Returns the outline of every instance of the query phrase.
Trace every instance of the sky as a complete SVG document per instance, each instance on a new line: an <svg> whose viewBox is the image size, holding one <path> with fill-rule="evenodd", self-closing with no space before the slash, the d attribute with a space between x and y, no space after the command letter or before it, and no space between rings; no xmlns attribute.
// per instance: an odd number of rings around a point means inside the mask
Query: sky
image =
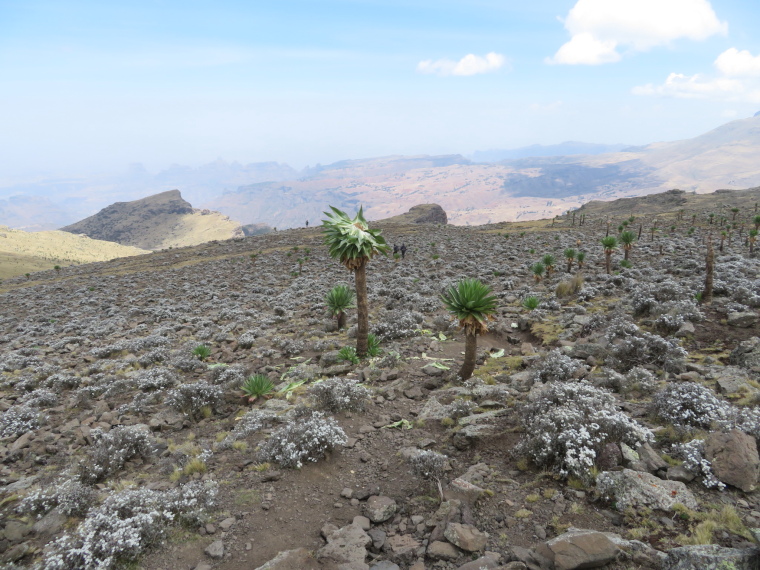
<svg viewBox="0 0 760 570"><path fill-rule="evenodd" d="M340 160L397 154L448 154L574 141L634 144L690 138L734 119L752 116L760 107L760 4L755 0L303 0L132 0L126 1L0 0L0 176L121 170L138 161L154 172L175 163L194 166L220 159L245 163L276 160L298 168Z"/></svg>

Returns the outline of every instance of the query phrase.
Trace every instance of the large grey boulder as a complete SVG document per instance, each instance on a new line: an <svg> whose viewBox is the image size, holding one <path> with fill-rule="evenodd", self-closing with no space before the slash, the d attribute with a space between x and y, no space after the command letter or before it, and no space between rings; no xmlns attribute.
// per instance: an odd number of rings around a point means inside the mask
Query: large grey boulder
<svg viewBox="0 0 760 570"><path fill-rule="evenodd" d="M698 505L696 499L683 483L676 481L666 481L644 472L623 469L622 471L601 473L597 479L597 493L615 502L616 507L620 512L629 507L636 508L645 507L667 511L672 511L675 504L679 503L691 509L696 509Z"/></svg>
<svg viewBox="0 0 760 570"><path fill-rule="evenodd" d="M369 535L357 525L350 524L326 535L328 543L317 551L316 558L322 564L333 564L339 567L350 568L354 570L368 570L369 566L364 562L367 555L366 547L373 541Z"/></svg>
<svg viewBox="0 0 760 570"><path fill-rule="evenodd" d="M470 552L476 552L485 549L489 534L482 532L472 525L468 524L453 523L449 523L444 532L445 538L450 542L463 550Z"/></svg>
<svg viewBox="0 0 760 570"><path fill-rule="evenodd" d="M672 549L667 553L667 557L662 566L663 570L756 570L760 565L760 550L755 548L739 549L727 548L716 545L700 545L696 546L685 546Z"/></svg>
<svg viewBox="0 0 760 570"><path fill-rule="evenodd" d="M614 560L620 551L616 545L603 533L597 531L580 529L571 529L565 533L541 544L536 548L537 552L553 562L556 570L572 570L584 568L595 568L603 566Z"/></svg>
<svg viewBox="0 0 760 570"><path fill-rule="evenodd" d="M396 503L392 498L385 496L370 496L365 505L366 516L374 523L381 523L391 518L396 512L398 507Z"/></svg>
<svg viewBox="0 0 760 570"><path fill-rule="evenodd" d="M750 492L754 489L760 475L760 459L755 438L738 430L733 430L727 433L715 432L709 435L705 442L705 457L711 464L712 469L715 475L720 481L738 488L745 492Z"/></svg>
<svg viewBox="0 0 760 570"><path fill-rule="evenodd" d="M731 353L729 357L729 363L747 369L760 372L760 337L752 337L751 339L741 342Z"/></svg>
<svg viewBox="0 0 760 570"><path fill-rule="evenodd" d="M728 325L741 328L748 328L757 324L759 319L757 313L753 311L747 311L745 312L735 312L729 313L727 320Z"/></svg>

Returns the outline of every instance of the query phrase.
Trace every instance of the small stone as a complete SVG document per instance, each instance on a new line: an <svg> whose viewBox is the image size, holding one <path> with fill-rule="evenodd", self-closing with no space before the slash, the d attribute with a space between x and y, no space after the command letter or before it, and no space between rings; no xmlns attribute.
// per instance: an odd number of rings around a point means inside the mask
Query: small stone
<svg viewBox="0 0 760 570"><path fill-rule="evenodd" d="M209 557L215 560L221 560L224 556L224 543L220 540L216 540L209 545L204 551Z"/></svg>
<svg viewBox="0 0 760 570"><path fill-rule="evenodd" d="M455 546L447 542L439 541L434 541L428 546L426 554L430 558L434 560L441 560L452 561L457 559L463 554Z"/></svg>
<svg viewBox="0 0 760 570"><path fill-rule="evenodd" d="M229 531L230 528L234 525L236 521L236 517L230 517L225 519L220 523L219 524L220 528L224 531Z"/></svg>
<svg viewBox="0 0 760 570"><path fill-rule="evenodd" d="M444 535L447 540L462 549L471 552L481 551L485 547L488 538L488 534L482 532L472 525L468 524L453 523L449 523L444 531Z"/></svg>
<svg viewBox="0 0 760 570"><path fill-rule="evenodd" d="M216 529L215 525L209 523L205 525L205 529L206 533L212 535L216 533Z"/></svg>
<svg viewBox="0 0 760 570"><path fill-rule="evenodd" d="M345 487L347 488L343 488L340 494L340 496L347 499L351 499L353 496L353 491L351 488Z"/></svg>

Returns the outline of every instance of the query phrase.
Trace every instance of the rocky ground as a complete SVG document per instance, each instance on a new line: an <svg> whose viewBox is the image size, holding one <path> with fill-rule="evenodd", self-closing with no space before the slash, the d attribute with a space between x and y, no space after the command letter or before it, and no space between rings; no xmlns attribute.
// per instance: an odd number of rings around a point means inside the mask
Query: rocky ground
<svg viewBox="0 0 760 570"><path fill-rule="evenodd" d="M759 268L737 230L718 252L719 227L689 213L677 221L675 212L650 238L651 219L635 219L644 231L630 253L631 267L621 267L622 251L613 252L612 275L606 275L601 239L608 229L603 217L512 226L388 225L383 232L389 243L407 244L405 260L377 257L368 266L370 326L381 340L381 355L356 364L339 359L338 349L352 344L355 319L341 332L326 315L325 294L337 283L351 284L351 275L328 256L318 228L287 231L34 274L0 284L0 552L5 568L68 568L221 569L286 568L401 569L552 568L755 568L759 558L752 529L760 526L757 438L760 434ZM439 300L441 291L465 277L476 277L492 286L500 307L488 334L479 338L479 364L471 381L457 380L465 340ZM706 234L712 233L716 251L714 300L698 305L694 296L704 288ZM266 374L277 388L270 398L248 403L239 388L252 373ZM548 253L556 257L555 272L537 282L530 267ZM583 267L568 267L563 254L568 247L586 253ZM201 343L211 349L203 360L193 352ZM535 310L523 305L533 295L541 301Z"/></svg>

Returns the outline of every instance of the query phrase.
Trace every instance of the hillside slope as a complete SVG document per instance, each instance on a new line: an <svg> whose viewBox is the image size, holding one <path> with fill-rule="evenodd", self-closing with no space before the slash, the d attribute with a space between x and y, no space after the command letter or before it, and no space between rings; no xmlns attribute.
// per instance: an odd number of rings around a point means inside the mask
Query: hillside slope
<svg viewBox="0 0 760 570"><path fill-rule="evenodd" d="M243 236L239 224L216 212L194 209L189 202L185 201L178 190L172 190L130 202L118 202L109 206L92 216L74 224L64 227L62 231L78 234L85 234L94 238L151 250L200 244L209 241Z"/></svg>
<svg viewBox="0 0 760 570"><path fill-rule="evenodd" d="M108 241L96 240L83 235L76 235L61 231L26 232L21 230L0 226L0 280L15 276L50 269L57 265L62 266L111 260L116 258L143 255L149 251Z"/></svg>

